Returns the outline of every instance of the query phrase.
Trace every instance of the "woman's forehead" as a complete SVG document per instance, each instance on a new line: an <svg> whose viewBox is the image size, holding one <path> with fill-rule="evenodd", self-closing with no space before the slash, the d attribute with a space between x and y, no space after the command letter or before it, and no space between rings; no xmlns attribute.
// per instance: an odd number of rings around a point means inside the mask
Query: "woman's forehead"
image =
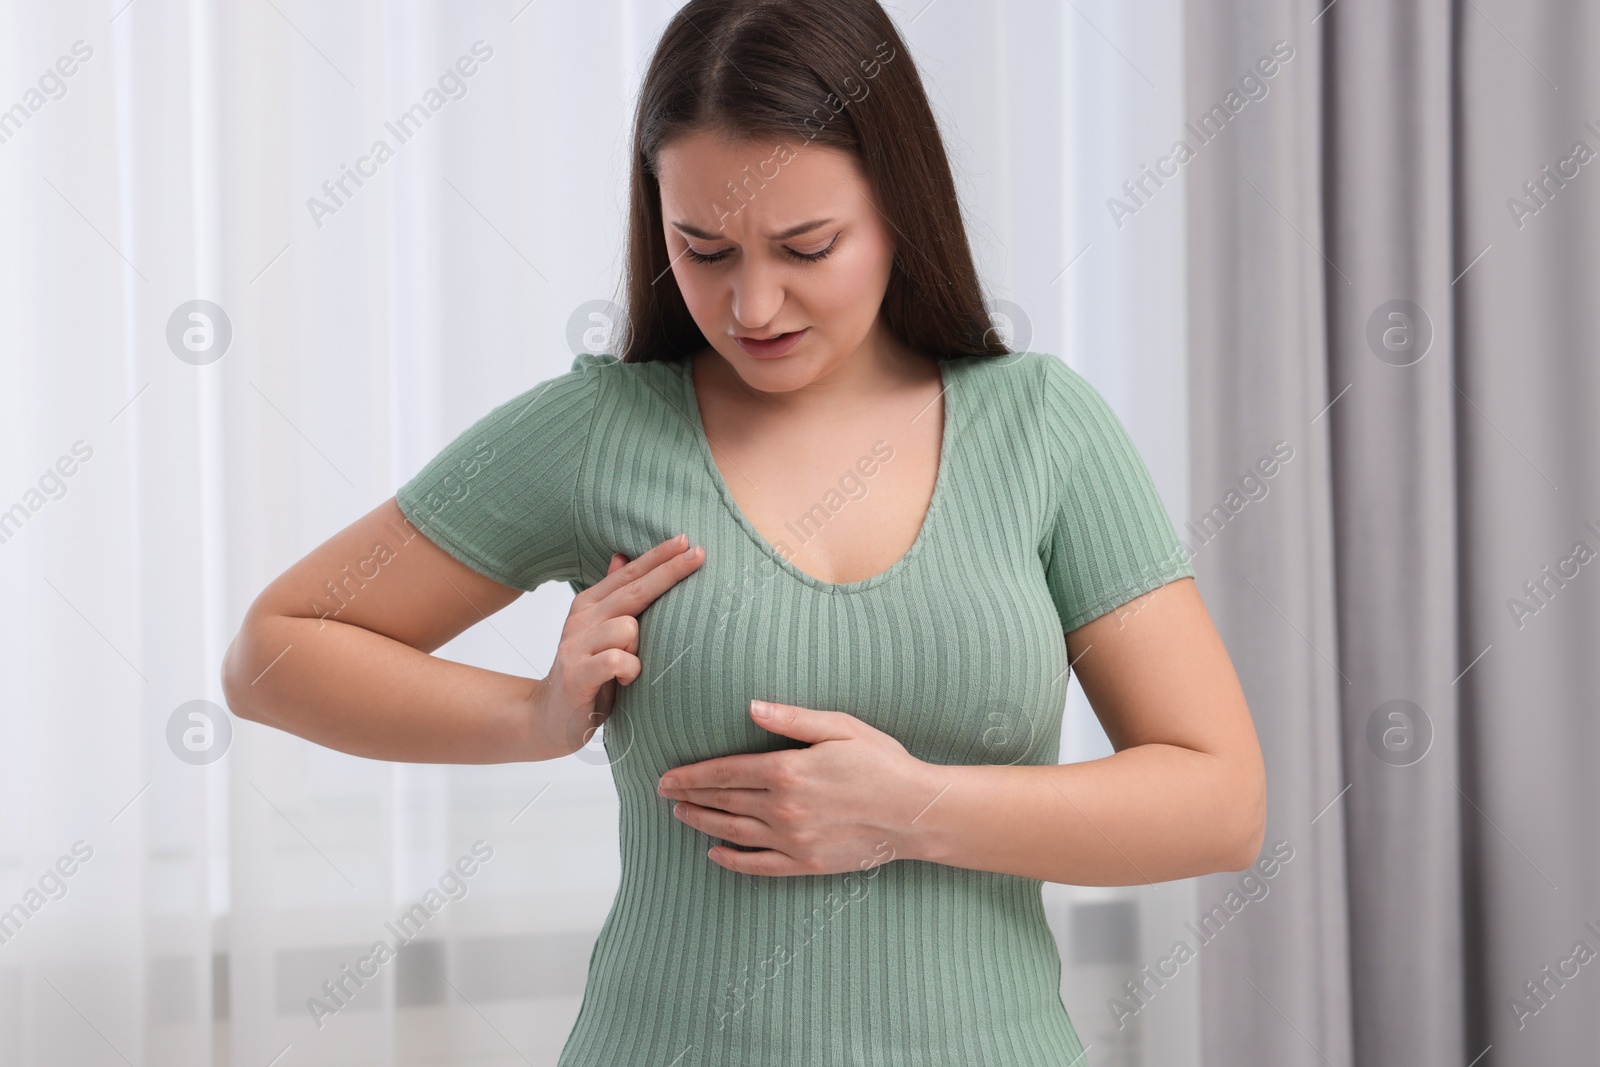
<svg viewBox="0 0 1600 1067"><path fill-rule="evenodd" d="M703 134L677 139L662 148L657 174L666 217L683 221L705 231L724 232L718 221L719 205L737 207L743 227L751 234L775 233L808 220L828 218L863 208L863 177L852 155L830 146L794 144L782 140L733 142Z"/></svg>

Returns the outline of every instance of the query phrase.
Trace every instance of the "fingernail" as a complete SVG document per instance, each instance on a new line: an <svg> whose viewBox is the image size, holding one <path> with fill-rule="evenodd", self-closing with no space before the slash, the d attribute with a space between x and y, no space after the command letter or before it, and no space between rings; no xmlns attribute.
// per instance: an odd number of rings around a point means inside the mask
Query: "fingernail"
<svg viewBox="0 0 1600 1067"><path fill-rule="evenodd" d="M767 718L772 714L773 708L769 703L758 700L751 700L751 709L755 716L759 718Z"/></svg>
<svg viewBox="0 0 1600 1067"><path fill-rule="evenodd" d="M665 776L658 782L658 790L666 790L675 788L676 784L675 780L669 776Z"/></svg>

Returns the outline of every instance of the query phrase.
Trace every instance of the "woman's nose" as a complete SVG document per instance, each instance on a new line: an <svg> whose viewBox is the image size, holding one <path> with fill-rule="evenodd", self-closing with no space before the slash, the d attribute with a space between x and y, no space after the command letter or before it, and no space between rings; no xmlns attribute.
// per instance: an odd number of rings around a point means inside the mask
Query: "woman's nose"
<svg viewBox="0 0 1600 1067"><path fill-rule="evenodd" d="M741 264L732 280L732 314L741 330L756 331L775 320L784 303L785 292L779 271L760 264Z"/></svg>

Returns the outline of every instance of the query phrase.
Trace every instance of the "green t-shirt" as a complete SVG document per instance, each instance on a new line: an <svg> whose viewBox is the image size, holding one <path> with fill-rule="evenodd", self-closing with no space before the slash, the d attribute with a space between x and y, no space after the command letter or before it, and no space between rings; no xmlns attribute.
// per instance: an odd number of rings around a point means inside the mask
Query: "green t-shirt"
<svg viewBox="0 0 1600 1067"><path fill-rule="evenodd" d="M1062 634L1192 571L1146 468L1117 417L1085 378L1048 353L944 359L945 423L932 504L911 549L883 573L838 585L806 575L783 556L868 490L894 443L865 456L791 526L788 545L770 545L741 513L710 455L686 361L626 364L609 355L578 355L568 373L541 382L469 426L396 493L401 510L431 541L476 570L523 591L560 579L579 592L602 579L613 551L633 558L679 532L707 550L705 562L640 614L641 678L619 690L602 738L620 801L621 883L590 957L583 1001L559 1067L867 1064L968 1067L1086 1067L1083 1051L1060 995L1061 958L1043 912L1039 880L914 860L863 856L863 872L763 878L725 870L704 855L716 840L676 819L655 784L667 769L723 755L802 745L759 728L747 713L752 697L851 714L898 739L915 758L942 764L1056 764L1069 665Z"/></svg>

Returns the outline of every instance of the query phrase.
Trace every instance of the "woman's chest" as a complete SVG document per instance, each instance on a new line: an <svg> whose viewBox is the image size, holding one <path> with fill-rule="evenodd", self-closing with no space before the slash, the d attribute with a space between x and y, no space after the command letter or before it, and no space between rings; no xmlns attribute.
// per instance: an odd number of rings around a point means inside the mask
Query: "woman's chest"
<svg viewBox="0 0 1600 1067"><path fill-rule="evenodd" d="M1065 644L1036 549L1019 527L1010 533L954 521L948 512L936 515L925 540L890 571L841 590L804 578L717 509L690 508L666 519L641 513L617 528L617 548L631 557L680 530L706 549L705 563L639 614L641 675L620 690L605 729L605 747L616 774L650 784L668 768L732 753L766 751L800 744L757 727L747 708L752 698L848 713L894 737L920 760L951 764L1056 763L1068 668Z"/></svg>
<svg viewBox="0 0 1600 1067"><path fill-rule="evenodd" d="M615 772L650 784L667 768L723 755L799 745L757 726L747 710L752 698L848 713L896 738L918 759L949 764L1055 763L1067 683L1067 652L1039 553L1052 510L1029 458L1027 436L1012 404L985 405L971 392L950 408L958 417L942 439L936 482L921 517L909 547L859 581L830 584L796 565L782 522L763 533L743 512L687 413L679 420L653 402L638 418L665 418L661 447L624 468L609 461L603 447L594 454L577 503L585 579L597 582L615 550L633 558L679 532L707 552L703 563L639 614L640 677L619 689L604 741ZM818 493L810 528L825 530L861 504L846 477L835 493ZM899 459L869 455L854 473L868 487ZM788 535L800 539L808 528L798 517Z"/></svg>
<svg viewBox="0 0 1600 1067"><path fill-rule="evenodd" d="M810 431L764 434L759 442L723 435L705 458L711 490L720 494L731 519L743 525L794 568L828 585L855 585L891 569L915 545L934 504L941 466L941 445L937 397L919 421L900 412L885 413L866 425L844 423Z"/></svg>
<svg viewBox="0 0 1600 1067"><path fill-rule="evenodd" d="M854 585L888 571L911 550L921 532L932 503L937 475L937 441L918 450L881 438L856 442L793 461L786 470L780 458L771 454L729 456L719 461L731 508L772 551L800 571L828 585Z"/></svg>

